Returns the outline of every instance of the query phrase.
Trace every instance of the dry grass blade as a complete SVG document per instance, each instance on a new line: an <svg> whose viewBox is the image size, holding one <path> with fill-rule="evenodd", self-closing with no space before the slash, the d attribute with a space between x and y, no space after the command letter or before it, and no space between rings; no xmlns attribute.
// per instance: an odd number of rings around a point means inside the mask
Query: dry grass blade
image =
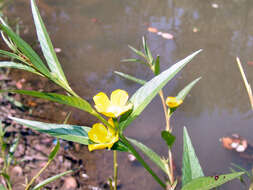
<svg viewBox="0 0 253 190"><path fill-rule="evenodd" d="M252 90L250 85L247 80L246 76L242 67L240 59L238 57L236 58L238 66L240 71L245 85L249 98L252 110L253 110L253 99Z"/></svg>

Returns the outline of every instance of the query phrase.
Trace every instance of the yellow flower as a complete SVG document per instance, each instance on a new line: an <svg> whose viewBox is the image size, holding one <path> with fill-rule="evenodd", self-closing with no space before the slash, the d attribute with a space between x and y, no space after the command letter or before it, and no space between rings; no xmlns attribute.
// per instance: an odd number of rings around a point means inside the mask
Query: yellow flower
<svg viewBox="0 0 253 190"><path fill-rule="evenodd" d="M182 104L183 102L183 100L182 99L178 99L175 97L167 97L166 101L166 105L167 104L169 108L175 108Z"/></svg>
<svg viewBox="0 0 253 190"><path fill-rule="evenodd" d="M111 93L110 100L109 99L105 93L101 92L94 96L93 99L95 103L95 107L97 111L103 114L108 117L114 117L112 118L118 117L126 112L131 109L133 105L130 103L128 103L128 94L127 92L123 90L117 89Z"/></svg>
<svg viewBox="0 0 253 190"><path fill-rule="evenodd" d="M88 132L88 136L90 140L91 140L96 144L89 144L88 147L89 151L92 151L96 149L104 149L106 148L111 149L111 148L115 142L117 142L119 139L118 134L115 129L110 128L106 128L103 124L99 123L97 123L93 125L91 130ZM111 117L108 121L111 126L114 127L115 127L113 121Z"/></svg>

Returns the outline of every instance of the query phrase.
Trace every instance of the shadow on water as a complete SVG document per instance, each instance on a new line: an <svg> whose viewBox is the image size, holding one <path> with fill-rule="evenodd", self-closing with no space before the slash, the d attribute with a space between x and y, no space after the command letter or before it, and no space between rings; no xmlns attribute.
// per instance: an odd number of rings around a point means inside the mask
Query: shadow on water
<svg viewBox="0 0 253 190"><path fill-rule="evenodd" d="M239 163L244 167L251 168L251 162L247 162L221 147L219 137L234 133L238 133L253 142L251 132L253 119L245 89L234 58L238 55L243 62L249 83L253 84L253 67L245 63L253 60L253 26L250 22L253 18L253 0L225 0L221 1L183 0L179 1L167 0L154 1L150 0L124 1L104 0L57 0L53 1L47 0L41 0L39 4L40 9L55 46L63 50L59 55L65 71L75 90L83 97L89 99L95 94L101 91L108 93L117 88L126 89L131 95L139 86L130 82L122 80L113 74L114 69L120 71L149 80L153 75L141 65L129 63L120 63L121 59L134 56L127 47L128 43L136 47L141 47L141 37L145 35L153 53L161 55L162 69L167 68L174 63L197 49L205 49L202 53L189 64L165 89L165 95L174 95L188 83L201 75L202 79L186 99L184 104L177 112L172 120L175 134L177 138L174 148L176 166L180 169L182 150L182 127L187 126L198 156L206 175L213 175L223 172L229 172L230 162ZM142 141L162 155L166 156L166 145L161 141L159 132L165 127L160 100L156 98L143 113L126 131L127 135ZM121 164L120 171L120 178L124 189L160 189L143 168L131 165L127 160L125 154L119 154ZM29 40L35 39L34 28L32 24L30 9L27 1L21 0L8 8L8 15L13 16L18 16L22 19L24 28L29 29L29 33L21 34ZM101 181L112 174L112 155L108 152L99 152L97 160L97 166L94 172L97 179ZM154 27L161 31L170 33L174 35L174 40L166 40L155 34L147 31L147 27ZM223 187L222 189L240 189L240 183L235 181ZM77 113L80 120L85 120L82 114ZM217 3L219 8L213 8L211 3ZM199 32L193 32L194 27L198 28ZM181 170L177 169L179 175Z"/></svg>

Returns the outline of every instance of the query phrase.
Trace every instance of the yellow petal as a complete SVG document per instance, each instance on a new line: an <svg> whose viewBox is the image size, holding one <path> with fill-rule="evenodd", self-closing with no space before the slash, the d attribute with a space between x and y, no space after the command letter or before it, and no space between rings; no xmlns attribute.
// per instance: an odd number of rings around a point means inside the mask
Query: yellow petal
<svg viewBox="0 0 253 190"><path fill-rule="evenodd" d="M102 112L105 111L110 104L110 102L106 94L102 92L99 93L93 97L93 99L95 103L95 108L96 108L98 112Z"/></svg>
<svg viewBox="0 0 253 190"><path fill-rule="evenodd" d="M111 93L111 98L110 96L111 102L111 104L117 106L123 106L127 103L128 99L128 93L126 91L119 89L116 90Z"/></svg>
<svg viewBox="0 0 253 190"><path fill-rule="evenodd" d="M88 136L90 140L92 140L94 142L99 143L103 143L107 142L107 133L108 133L107 129L104 125L100 123L97 123L93 125L91 130L88 132Z"/></svg>
<svg viewBox="0 0 253 190"><path fill-rule="evenodd" d="M89 144L88 147L89 151L92 151L98 149L104 149L106 148L111 149L111 148L115 142L117 142L119 140L118 135L116 136L115 137L111 139L111 141L107 143L97 144Z"/></svg>
<svg viewBox="0 0 253 190"><path fill-rule="evenodd" d="M168 106L168 107L172 108L176 108L177 107L183 103L183 100L182 99L178 99L175 97L167 97L166 102L166 103Z"/></svg>

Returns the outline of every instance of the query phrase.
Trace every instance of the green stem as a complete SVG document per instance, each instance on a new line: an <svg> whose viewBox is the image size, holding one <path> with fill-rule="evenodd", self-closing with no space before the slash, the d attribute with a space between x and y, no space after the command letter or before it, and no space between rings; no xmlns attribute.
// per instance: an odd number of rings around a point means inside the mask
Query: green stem
<svg viewBox="0 0 253 190"><path fill-rule="evenodd" d="M129 149L131 152L136 158L143 166L152 176L157 182L159 184L160 184L165 190L166 186L162 181L154 172L149 166L143 159L135 149L125 137L122 133L122 131L120 131L119 136L120 138L123 142Z"/></svg>
<svg viewBox="0 0 253 190"><path fill-rule="evenodd" d="M31 186L35 181L41 174L49 165L52 161L52 159L48 160L48 161L44 167L35 175L26 187L25 190L29 190Z"/></svg>
<svg viewBox="0 0 253 190"><path fill-rule="evenodd" d="M117 155L117 151L115 150L113 151L114 161L114 190L117 190L117 184L118 170Z"/></svg>

